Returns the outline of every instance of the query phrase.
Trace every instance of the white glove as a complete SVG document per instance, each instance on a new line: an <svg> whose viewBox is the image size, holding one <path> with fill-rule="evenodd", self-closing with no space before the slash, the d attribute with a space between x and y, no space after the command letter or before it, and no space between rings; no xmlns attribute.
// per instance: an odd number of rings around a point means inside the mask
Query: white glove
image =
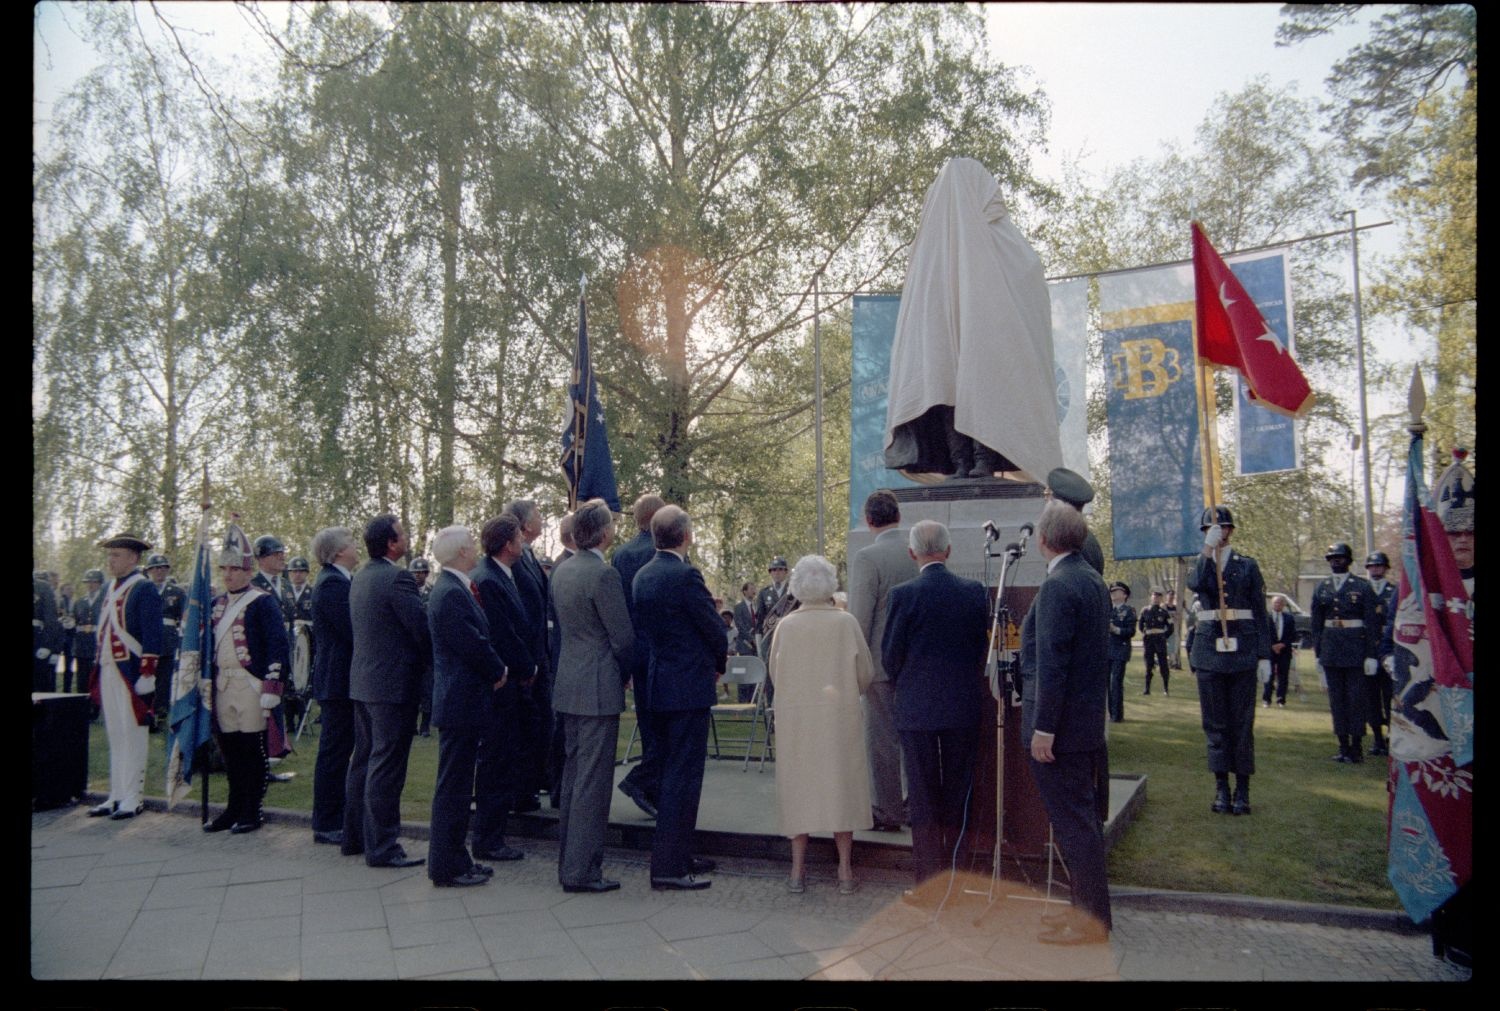
<svg viewBox="0 0 1500 1011"><path fill-rule="evenodd" d="M1378 661L1374 658L1366 658L1364 662L1364 675L1368 677L1374 677L1378 670Z"/></svg>
<svg viewBox="0 0 1500 1011"><path fill-rule="evenodd" d="M1211 525L1205 533L1204 542L1205 546L1212 549L1216 549L1222 544L1224 535L1223 528L1218 525Z"/></svg>
<svg viewBox="0 0 1500 1011"><path fill-rule="evenodd" d="M52 652L47 648L43 647L37 649L35 653L35 658L39 660L44 660L48 659Z"/></svg>
<svg viewBox="0 0 1500 1011"><path fill-rule="evenodd" d="M1263 685L1267 684L1270 680L1271 676L1271 668L1270 661L1266 659L1258 660L1257 671L1257 675L1259 682Z"/></svg>
<svg viewBox="0 0 1500 1011"><path fill-rule="evenodd" d="M213 683L211 679L204 678L199 680L198 685L198 690L205 710L211 712L213 708Z"/></svg>
<svg viewBox="0 0 1500 1011"><path fill-rule="evenodd" d="M1390 654L1383 658L1382 664L1383 668L1387 674L1393 675L1395 674L1394 665L1394 655Z"/></svg>
<svg viewBox="0 0 1500 1011"><path fill-rule="evenodd" d="M277 694L263 692L260 697L260 705L263 710L271 710L281 703L281 696Z"/></svg>
<svg viewBox="0 0 1500 1011"><path fill-rule="evenodd" d="M156 679L153 675L149 677L144 676L137 678L134 688L135 694L142 696L150 695L154 692L156 685Z"/></svg>

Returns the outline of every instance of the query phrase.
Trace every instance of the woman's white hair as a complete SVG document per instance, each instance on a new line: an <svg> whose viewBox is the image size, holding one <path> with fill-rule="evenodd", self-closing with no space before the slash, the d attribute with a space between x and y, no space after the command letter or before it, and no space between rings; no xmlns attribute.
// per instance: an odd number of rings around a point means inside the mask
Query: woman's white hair
<svg viewBox="0 0 1500 1011"><path fill-rule="evenodd" d="M807 555L799 559L792 571L789 580L789 591L798 601L819 603L830 600L838 587L836 570L832 563L821 555Z"/></svg>

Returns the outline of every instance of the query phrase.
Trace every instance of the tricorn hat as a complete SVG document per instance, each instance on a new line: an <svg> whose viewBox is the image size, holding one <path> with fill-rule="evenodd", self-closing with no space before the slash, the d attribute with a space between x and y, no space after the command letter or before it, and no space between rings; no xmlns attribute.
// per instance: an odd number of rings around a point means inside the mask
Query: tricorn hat
<svg viewBox="0 0 1500 1011"><path fill-rule="evenodd" d="M124 548L139 553L148 551L153 545L130 533L121 533L98 543L98 547L107 549L112 548Z"/></svg>

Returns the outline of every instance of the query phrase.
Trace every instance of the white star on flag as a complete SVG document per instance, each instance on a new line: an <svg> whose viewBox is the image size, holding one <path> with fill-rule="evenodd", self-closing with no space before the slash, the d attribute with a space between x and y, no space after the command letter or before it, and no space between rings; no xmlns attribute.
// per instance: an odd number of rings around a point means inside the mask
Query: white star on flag
<svg viewBox="0 0 1500 1011"><path fill-rule="evenodd" d="M1256 338L1258 341L1267 341L1271 342L1280 355L1285 353L1285 347L1277 336L1268 326L1264 333Z"/></svg>
<svg viewBox="0 0 1500 1011"><path fill-rule="evenodd" d="M1237 300L1230 299L1227 295L1227 282L1220 285L1219 297L1223 308L1227 311L1230 305L1236 304Z"/></svg>
<svg viewBox="0 0 1500 1011"><path fill-rule="evenodd" d="M1465 612L1466 608L1465 601L1459 598L1448 598L1446 601L1446 607L1449 612L1456 614L1461 614Z"/></svg>

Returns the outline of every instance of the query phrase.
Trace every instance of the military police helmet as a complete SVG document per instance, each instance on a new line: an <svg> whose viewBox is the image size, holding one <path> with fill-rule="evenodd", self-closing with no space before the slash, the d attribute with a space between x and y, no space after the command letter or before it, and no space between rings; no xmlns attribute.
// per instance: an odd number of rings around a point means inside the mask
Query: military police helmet
<svg viewBox="0 0 1500 1011"><path fill-rule="evenodd" d="M1235 525L1230 511L1227 507L1215 505L1204 509L1200 521L1200 531L1205 531L1211 526L1223 526L1233 529Z"/></svg>
<svg viewBox="0 0 1500 1011"><path fill-rule="evenodd" d="M425 557L418 557L411 562L410 567L410 571L415 572L431 572L431 565Z"/></svg>
<svg viewBox="0 0 1500 1011"><path fill-rule="evenodd" d="M1352 550L1348 544L1340 542L1331 545L1325 553L1325 559L1332 559L1338 557L1343 557L1352 561Z"/></svg>
<svg viewBox="0 0 1500 1011"><path fill-rule="evenodd" d="M84 582L93 582L102 584L104 581L104 576L102 570L96 569L89 569L84 574L83 578Z"/></svg>
<svg viewBox="0 0 1500 1011"><path fill-rule="evenodd" d="M775 571L779 569L784 571L788 569L788 565L784 557L775 557L768 566L768 571Z"/></svg>
<svg viewBox="0 0 1500 1011"><path fill-rule="evenodd" d="M255 540L253 547L253 552L256 559L279 553L284 553L286 549L283 543L273 535L263 535Z"/></svg>
<svg viewBox="0 0 1500 1011"><path fill-rule="evenodd" d="M1384 552L1377 551L1372 553L1366 558L1365 567L1382 566L1389 568L1390 564L1388 557Z"/></svg>
<svg viewBox="0 0 1500 1011"><path fill-rule="evenodd" d="M156 553L149 556L144 567L148 570L161 567L170 569L171 563L164 554Z"/></svg>
<svg viewBox="0 0 1500 1011"><path fill-rule="evenodd" d="M310 572L309 564L306 558L298 556L290 559L288 566L288 571L293 572Z"/></svg>

